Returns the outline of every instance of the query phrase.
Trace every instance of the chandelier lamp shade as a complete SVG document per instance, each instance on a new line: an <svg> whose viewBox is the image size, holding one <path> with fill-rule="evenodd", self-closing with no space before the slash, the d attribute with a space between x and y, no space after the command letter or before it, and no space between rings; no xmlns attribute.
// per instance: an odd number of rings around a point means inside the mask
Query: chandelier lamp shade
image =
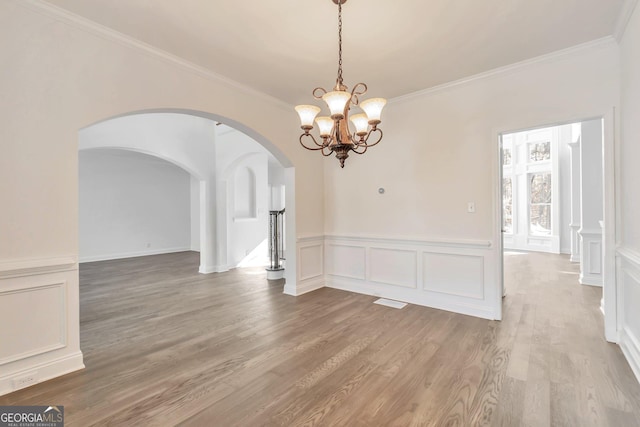
<svg viewBox="0 0 640 427"><path fill-rule="evenodd" d="M343 82L342 71L342 5L348 0L332 0L338 7L338 28L339 50L338 73L335 86L330 92L320 87L315 88L312 93L315 99L324 101L330 112L329 116L319 116L321 108L314 105L299 105L294 108L300 117L301 127L303 131L299 139L301 145L308 150L319 151L326 157L334 153L343 168L350 152L358 154L364 154L368 148L378 144L382 139L383 135L382 130L377 127L381 122L381 112L386 103L386 99L380 98L360 99L367 91L367 85L363 83L357 83L350 92ZM318 125L320 140L316 139L311 132L314 127L314 123ZM352 107L359 107L364 112L350 115ZM349 124L349 120L353 124L353 129Z"/></svg>

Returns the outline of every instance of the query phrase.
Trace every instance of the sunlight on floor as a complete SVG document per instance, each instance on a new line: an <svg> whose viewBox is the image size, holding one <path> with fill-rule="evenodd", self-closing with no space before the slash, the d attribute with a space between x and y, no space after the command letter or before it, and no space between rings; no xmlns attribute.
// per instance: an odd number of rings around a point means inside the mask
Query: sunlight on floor
<svg viewBox="0 0 640 427"><path fill-rule="evenodd" d="M264 239L261 243L246 256L237 266L242 268L247 267L265 267L269 265L268 248L268 239Z"/></svg>

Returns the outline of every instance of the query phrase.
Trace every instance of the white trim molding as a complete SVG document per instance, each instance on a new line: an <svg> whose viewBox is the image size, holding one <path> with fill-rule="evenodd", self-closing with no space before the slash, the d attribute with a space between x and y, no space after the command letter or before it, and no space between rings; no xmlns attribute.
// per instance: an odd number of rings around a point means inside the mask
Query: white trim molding
<svg viewBox="0 0 640 427"><path fill-rule="evenodd" d="M631 18L638 3L638 0L624 0L624 3L615 25L614 34L615 39L619 42L622 40L628 24Z"/></svg>
<svg viewBox="0 0 640 427"><path fill-rule="evenodd" d="M210 266L206 266L200 265L198 273L202 274L206 274L219 273L225 272L230 270L229 266L227 265Z"/></svg>
<svg viewBox="0 0 640 427"><path fill-rule="evenodd" d="M325 236L324 248L325 258L325 286L338 289L396 300L488 319L498 319L493 306L493 294L497 279L495 275L495 251L489 240L449 240L377 236L329 234Z"/></svg>
<svg viewBox="0 0 640 427"><path fill-rule="evenodd" d="M628 247L619 247L616 252L616 260L618 287L618 295L619 337L619 343L622 350L637 379L640 383L640 310L637 309L640 302L640 252Z"/></svg>
<svg viewBox="0 0 640 427"><path fill-rule="evenodd" d="M540 63L547 63L555 61L559 58L568 57L593 48L610 45L617 42L613 36L607 36L605 37L570 47L512 64L490 70L457 80L449 82L429 88L393 98L389 100L389 104L398 103L421 97L435 94L461 86L474 82L495 77L501 75L507 75L518 71L524 68Z"/></svg>
<svg viewBox="0 0 640 427"><path fill-rule="evenodd" d="M5 279L32 275L66 271L70 271L77 270L77 265L76 258L72 256L61 257L38 259L22 259L9 261L0 263L0 280Z"/></svg>
<svg viewBox="0 0 640 427"><path fill-rule="evenodd" d="M581 227L581 225L572 223L569 225L571 234L570 238L571 240L571 247L570 262L576 263L580 262L580 241L578 231Z"/></svg>
<svg viewBox="0 0 640 427"><path fill-rule="evenodd" d="M84 368L82 352L75 353L58 357L36 365L31 366L27 369L21 371L13 372L7 375L3 375L0 369L0 396L22 388L16 384L16 379L22 378L28 375L35 379L35 383L39 383L79 370Z"/></svg>
<svg viewBox="0 0 640 427"><path fill-rule="evenodd" d="M133 252L117 253L89 256L86 257L80 256L79 262L82 263L102 261L130 258L163 254L175 253L182 252L188 252L192 251L190 246L188 247L171 248L137 251Z"/></svg>
<svg viewBox="0 0 640 427"><path fill-rule="evenodd" d="M417 236L385 235L357 234L359 235L327 233L324 238L331 239L336 239L354 241L368 241L387 242L392 243L400 241L409 244L417 244L427 246L450 247L462 247L467 248L471 247L482 248L490 248L492 245L491 241L487 240L461 239L451 239L433 238Z"/></svg>

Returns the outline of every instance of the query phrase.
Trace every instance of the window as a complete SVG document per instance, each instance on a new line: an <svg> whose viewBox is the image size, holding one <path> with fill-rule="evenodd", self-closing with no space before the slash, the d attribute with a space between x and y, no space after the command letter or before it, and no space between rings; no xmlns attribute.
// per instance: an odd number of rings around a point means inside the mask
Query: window
<svg viewBox="0 0 640 427"><path fill-rule="evenodd" d="M511 148L503 148L503 165L507 166L511 165L512 159L512 153Z"/></svg>
<svg viewBox="0 0 640 427"><path fill-rule="evenodd" d="M550 141L545 142L529 143L529 162L538 162L552 159L551 158L551 145Z"/></svg>
<svg viewBox="0 0 640 427"><path fill-rule="evenodd" d="M551 173L530 174L529 198L530 202L530 208L529 227L531 235L547 236L551 235L551 212L552 190Z"/></svg>
<svg viewBox="0 0 640 427"><path fill-rule="evenodd" d="M512 178L503 178L503 209L504 207L503 216L503 229L505 233L512 234L513 232L513 205Z"/></svg>

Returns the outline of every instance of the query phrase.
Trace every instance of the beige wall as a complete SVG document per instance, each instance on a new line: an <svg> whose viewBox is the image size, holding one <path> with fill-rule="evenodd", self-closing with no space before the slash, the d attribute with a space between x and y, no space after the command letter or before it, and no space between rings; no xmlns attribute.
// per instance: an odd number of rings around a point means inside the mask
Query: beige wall
<svg viewBox="0 0 640 427"><path fill-rule="evenodd" d="M311 156L297 145L298 118L290 106L219 77L62 12L51 11L45 2L0 0L0 206L0 394L83 368L79 337L78 245L78 131L84 127L115 116L147 110L194 111L237 128L264 145L287 167L296 166L286 170L288 201L295 201L296 209L287 205L289 217L297 220L287 222L288 249L296 250L295 238L298 233L317 234L323 231L323 165L320 156ZM289 252L291 264L286 271L288 293L297 293L295 252ZM291 184L295 178L295 195Z"/></svg>
<svg viewBox="0 0 640 427"><path fill-rule="evenodd" d="M78 254L77 154L79 129L101 120L132 111L163 108L196 110L228 118L228 124L239 123L251 129L262 138L255 139L271 142L296 167L297 233L321 233L323 225L322 162L319 156L311 156L296 144L298 124L295 112L286 105L198 74L171 62L30 10L26 3L2 0L0 6L0 55L3 59L0 82L0 106L2 155L0 159L0 193L3 199L0 214L0 259L35 258Z"/></svg>
<svg viewBox="0 0 640 427"><path fill-rule="evenodd" d="M638 168L638 159L640 159L640 7L637 7L628 25L621 44L621 100L622 106L621 129L621 189L623 197L622 202L622 243L640 252L640 190L640 168Z"/></svg>
<svg viewBox="0 0 640 427"><path fill-rule="evenodd" d="M617 277L621 324L619 330L621 346L637 377L640 381L640 173L639 163L640 157L640 6L636 6L635 11L628 24L621 43L621 128L620 165L621 223L619 229L621 240L618 251L617 266Z"/></svg>
<svg viewBox="0 0 640 427"><path fill-rule="evenodd" d="M495 178L497 171L497 133L579 119L591 118L609 113L618 102L618 55L616 42L611 40L570 54L460 85L413 96L391 102L383 113L382 127L386 135L382 142L364 155L349 158L343 171L335 161L325 163L326 201L325 230L330 233L380 234L432 238L465 239L494 239ZM466 213L469 201L476 202L476 214ZM385 195L378 195L377 187L385 187Z"/></svg>
<svg viewBox="0 0 640 427"><path fill-rule="evenodd" d="M325 285L493 319L501 319L501 265L499 212L498 137L500 133L590 118L608 116L607 124L612 123L613 110L618 104L619 79L618 46L611 38L479 77L467 82L423 92L392 101L383 115L382 127L386 135L382 142L361 157L352 156L343 170L335 160L325 164L325 233L330 236L325 252L327 276ZM613 132L610 128L605 143L613 146ZM475 213L467 213L467 202L475 202ZM384 195L377 192L380 187L385 189Z"/></svg>

